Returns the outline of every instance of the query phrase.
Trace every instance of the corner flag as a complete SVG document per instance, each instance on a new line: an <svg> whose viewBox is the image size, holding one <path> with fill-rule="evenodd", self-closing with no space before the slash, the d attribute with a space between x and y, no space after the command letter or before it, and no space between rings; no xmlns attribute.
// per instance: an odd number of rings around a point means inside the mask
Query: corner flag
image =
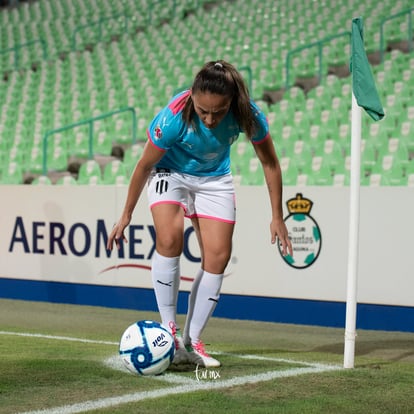
<svg viewBox="0 0 414 414"><path fill-rule="evenodd" d="M361 107L377 122L385 116L377 91L363 43L363 22L361 17L352 19L351 48L352 46L350 68L352 76L352 80L351 145L350 195L350 209L348 259L347 290L345 331L344 358L344 368L354 368L356 327L357 295L357 285L359 237L359 199L360 177L361 137Z"/></svg>
<svg viewBox="0 0 414 414"><path fill-rule="evenodd" d="M351 45L352 51L350 68L352 75L352 89L358 103L376 122L384 117L384 111L381 104L375 84L368 59L365 51L363 39L363 22L362 17L352 19Z"/></svg>

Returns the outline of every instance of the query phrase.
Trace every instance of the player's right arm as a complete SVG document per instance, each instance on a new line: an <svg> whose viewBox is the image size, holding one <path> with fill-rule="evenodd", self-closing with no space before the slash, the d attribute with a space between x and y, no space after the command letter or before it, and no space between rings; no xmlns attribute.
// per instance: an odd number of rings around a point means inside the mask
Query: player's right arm
<svg viewBox="0 0 414 414"><path fill-rule="evenodd" d="M107 250L112 250L114 242L117 248L120 249L120 240L123 240L127 242L124 231L131 221L132 214L142 192L154 165L158 163L166 152L157 147L148 139L141 157L138 161L132 174L128 188L127 196L123 211L119 220L113 228L108 238L107 245Z"/></svg>

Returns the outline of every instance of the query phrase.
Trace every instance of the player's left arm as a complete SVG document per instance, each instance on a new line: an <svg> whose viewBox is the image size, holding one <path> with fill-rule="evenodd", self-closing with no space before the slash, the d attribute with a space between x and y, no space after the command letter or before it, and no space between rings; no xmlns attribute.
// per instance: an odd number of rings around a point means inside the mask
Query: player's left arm
<svg viewBox="0 0 414 414"><path fill-rule="evenodd" d="M262 140L260 143L254 144L255 151L262 165L270 199L272 214L272 220L270 225L271 237L271 242L275 243L278 237L281 244L283 255L293 255L292 245L288 236L288 232L283 218L282 199L282 176L279 161L274 146L273 141L269 135L266 139Z"/></svg>

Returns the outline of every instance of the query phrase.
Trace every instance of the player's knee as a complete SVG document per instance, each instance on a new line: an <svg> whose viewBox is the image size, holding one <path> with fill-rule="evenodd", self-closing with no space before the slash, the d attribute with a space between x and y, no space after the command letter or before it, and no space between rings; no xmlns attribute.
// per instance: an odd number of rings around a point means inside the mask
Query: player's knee
<svg viewBox="0 0 414 414"><path fill-rule="evenodd" d="M219 274L223 273L230 259L231 251L222 250L220 251L211 252L205 255L203 262L203 269L211 273L215 274Z"/></svg>
<svg viewBox="0 0 414 414"><path fill-rule="evenodd" d="M164 256L169 257L174 257L178 256L182 253L183 247L183 238L179 236L168 234L170 235L164 235L161 237L157 236L156 247L158 253Z"/></svg>

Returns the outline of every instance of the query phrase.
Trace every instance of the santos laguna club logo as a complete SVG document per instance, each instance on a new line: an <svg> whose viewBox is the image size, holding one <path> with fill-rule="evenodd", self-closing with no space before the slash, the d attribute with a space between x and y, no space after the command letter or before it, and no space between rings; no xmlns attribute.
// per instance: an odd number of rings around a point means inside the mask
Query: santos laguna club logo
<svg viewBox="0 0 414 414"><path fill-rule="evenodd" d="M301 193L297 193L296 197L287 201L287 206L289 214L284 220L288 230L293 250L293 257L289 255L282 257L286 263L295 268L302 269L311 266L317 259L321 249L321 235L319 227L315 220L310 214L313 204L311 200L304 198ZM279 251L281 252L280 244Z"/></svg>

